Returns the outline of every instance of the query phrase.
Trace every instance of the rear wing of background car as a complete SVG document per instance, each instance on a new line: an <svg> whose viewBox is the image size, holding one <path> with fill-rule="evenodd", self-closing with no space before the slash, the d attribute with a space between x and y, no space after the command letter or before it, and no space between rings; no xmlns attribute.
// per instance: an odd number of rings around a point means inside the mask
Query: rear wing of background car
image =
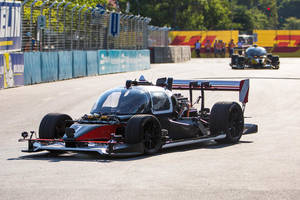
<svg viewBox="0 0 300 200"><path fill-rule="evenodd" d="M247 103L248 102L249 88L249 79L247 79L239 81L229 81L223 80L225 81L213 80L178 80L170 78L166 79L167 78L162 78L157 80L156 85L161 86L165 86L167 89L172 90L189 90L191 95L192 90L201 90L202 92L206 90L215 91L235 91L239 92L239 100L243 105Z"/></svg>

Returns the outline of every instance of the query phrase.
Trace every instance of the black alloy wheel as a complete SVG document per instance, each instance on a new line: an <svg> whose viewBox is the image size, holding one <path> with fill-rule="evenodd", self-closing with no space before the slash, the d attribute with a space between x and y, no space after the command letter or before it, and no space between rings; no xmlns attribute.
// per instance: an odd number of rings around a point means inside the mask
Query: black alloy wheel
<svg viewBox="0 0 300 200"><path fill-rule="evenodd" d="M144 142L145 152L147 154L151 154L157 152L158 150L161 146L161 132L159 123L153 119L153 120L148 121L144 126L144 139L143 144Z"/></svg>

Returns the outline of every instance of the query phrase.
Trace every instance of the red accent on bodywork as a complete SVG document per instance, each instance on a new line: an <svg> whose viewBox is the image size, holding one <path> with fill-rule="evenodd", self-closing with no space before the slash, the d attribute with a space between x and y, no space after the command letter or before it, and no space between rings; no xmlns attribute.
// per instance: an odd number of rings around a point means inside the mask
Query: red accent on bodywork
<svg viewBox="0 0 300 200"><path fill-rule="evenodd" d="M247 103L248 101L249 90L248 89L243 103Z"/></svg>
<svg viewBox="0 0 300 200"><path fill-rule="evenodd" d="M41 141L44 142L42 141L49 142L63 142L63 139L28 139L26 140L37 141Z"/></svg>
<svg viewBox="0 0 300 200"><path fill-rule="evenodd" d="M87 133L75 139L78 140L85 140L102 139L107 140L111 139L111 135L112 133L116 133L116 129L119 127L121 127L121 125L105 125L94 129Z"/></svg>
<svg viewBox="0 0 300 200"><path fill-rule="evenodd" d="M106 144L115 144L118 142L110 140L108 141L87 141L83 140L85 141L79 141L77 142L91 143Z"/></svg>

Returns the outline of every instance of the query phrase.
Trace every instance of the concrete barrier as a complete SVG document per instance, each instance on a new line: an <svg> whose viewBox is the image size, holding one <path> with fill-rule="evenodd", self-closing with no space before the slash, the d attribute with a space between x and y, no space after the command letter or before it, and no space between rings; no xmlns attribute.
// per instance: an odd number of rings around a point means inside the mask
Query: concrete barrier
<svg viewBox="0 0 300 200"><path fill-rule="evenodd" d="M27 52L25 53L24 54L24 84L26 85L38 83L42 82L41 73L41 53L39 52Z"/></svg>
<svg viewBox="0 0 300 200"><path fill-rule="evenodd" d="M107 50L99 50L98 53L98 59L99 57L98 64L99 68L98 70L99 74L105 74L109 73L107 71L109 67L108 64L109 66L110 59L109 61L109 56Z"/></svg>
<svg viewBox="0 0 300 200"><path fill-rule="evenodd" d="M133 50L128 50L129 54L129 71L136 71L137 69L137 51Z"/></svg>
<svg viewBox="0 0 300 200"><path fill-rule="evenodd" d="M188 46L170 46L166 47L153 47L151 50L151 54L153 54L149 57L153 58L150 60L154 63L174 63L183 62L187 61L191 59L191 54L190 47Z"/></svg>
<svg viewBox="0 0 300 200"><path fill-rule="evenodd" d="M150 58L149 60L150 55L150 51L148 50L141 50L142 56L142 68L143 70L150 69Z"/></svg>
<svg viewBox="0 0 300 200"><path fill-rule="evenodd" d="M74 78L78 77L82 77L87 75L87 52L85 51L73 51L73 76Z"/></svg>
<svg viewBox="0 0 300 200"><path fill-rule="evenodd" d="M70 51L48 52L24 52L24 84L27 85L36 83L60 80L85 76L101 74L116 73L120 72L142 70L150 68L150 54L149 50L100 50L96 51Z"/></svg>
<svg viewBox="0 0 300 200"><path fill-rule="evenodd" d="M87 74L88 76L95 75L99 74L98 69L99 71L98 62L98 55L97 51L88 51L86 52L87 54Z"/></svg>
<svg viewBox="0 0 300 200"><path fill-rule="evenodd" d="M68 79L72 78L73 63L72 58L73 60L72 51L59 51L58 54L58 78L59 80Z"/></svg>
<svg viewBox="0 0 300 200"><path fill-rule="evenodd" d="M110 60L109 73L116 73L121 71L120 67L120 63L121 59L120 56L121 54L120 50L109 50L109 56Z"/></svg>
<svg viewBox="0 0 300 200"><path fill-rule="evenodd" d="M129 55L128 50L122 50L120 53L120 71L123 72L129 71Z"/></svg>
<svg viewBox="0 0 300 200"><path fill-rule="evenodd" d="M42 52L41 55L41 74L42 82L46 82L59 80L58 79L58 53L56 52Z"/></svg>

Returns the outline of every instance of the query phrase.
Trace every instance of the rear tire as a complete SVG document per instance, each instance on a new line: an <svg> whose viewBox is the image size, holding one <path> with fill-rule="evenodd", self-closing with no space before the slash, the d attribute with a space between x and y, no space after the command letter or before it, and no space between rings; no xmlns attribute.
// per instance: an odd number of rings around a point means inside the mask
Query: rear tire
<svg viewBox="0 0 300 200"><path fill-rule="evenodd" d="M159 121L155 116L151 115L145 115L135 115L129 119L128 123L125 130L125 142L129 144L136 144L142 142L144 145L144 153L147 154L154 154L159 151L162 145L161 127Z"/></svg>
<svg viewBox="0 0 300 200"><path fill-rule="evenodd" d="M42 139L57 139L62 138L65 133L65 129L66 127L70 127L73 123L74 122L69 122L66 120L72 120L72 119L69 115L56 113L50 113L46 115L45 115L40 124L39 129L39 138Z"/></svg>
<svg viewBox="0 0 300 200"><path fill-rule="evenodd" d="M216 140L216 142L221 143L237 143L240 139L243 133L244 125L244 119L243 112L241 107L238 103L234 102L217 102L212 108L212 110L210 116L210 129L211 135L217 136L223 133L227 134L225 139Z"/></svg>

